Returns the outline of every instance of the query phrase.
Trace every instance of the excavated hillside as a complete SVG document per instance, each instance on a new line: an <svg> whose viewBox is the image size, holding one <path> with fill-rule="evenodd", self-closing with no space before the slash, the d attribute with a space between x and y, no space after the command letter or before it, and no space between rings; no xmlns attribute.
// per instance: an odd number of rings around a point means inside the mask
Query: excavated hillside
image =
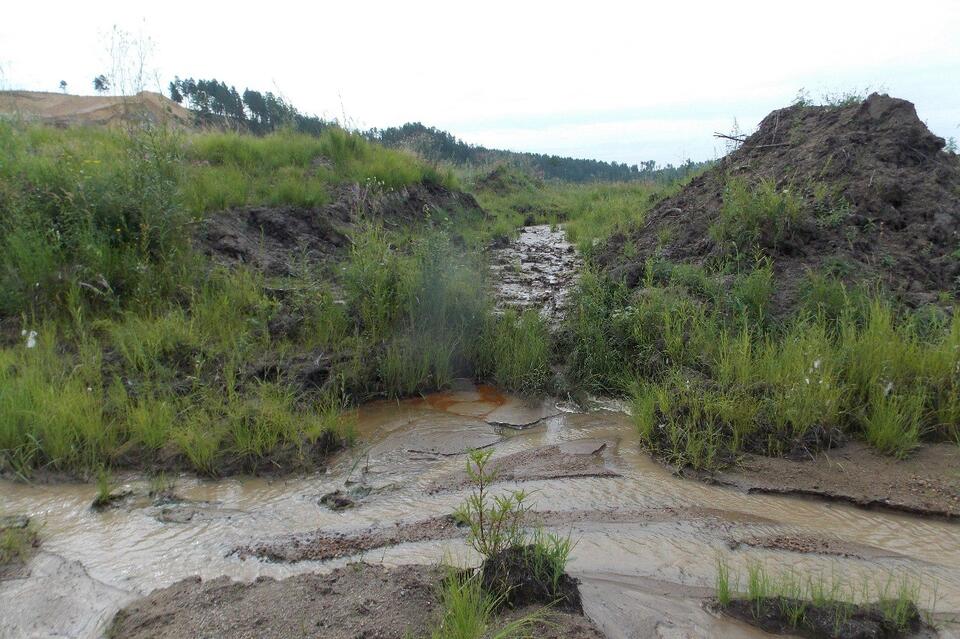
<svg viewBox="0 0 960 639"><path fill-rule="evenodd" d="M331 203L321 207L286 206L251 206L227 210L212 216L204 222L194 240L195 246L217 262L225 264L240 263L249 264L269 275L290 275L303 260L313 264L329 262L343 256L349 246L349 235L356 230L361 218L378 221L387 227L398 227L449 213L464 219L486 215L472 196L434 183L421 183L394 190L372 192L359 184L345 184L336 189Z"/></svg>
<svg viewBox="0 0 960 639"><path fill-rule="evenodd" d="M943 291L957 293L960 286L960 158L945 149L945 141L931 133L917 115L913 103L875 93L862 102L843 106L793 106L772 112L738 148L675 195L656 203L641 227L628 234L615 235L598 253L598 263L614 276L636 287L649 257L677 263L686 262L720 270L732 259L751 259L760 251L772 260L775 279L774 313L785 314L795 307L804 278L811 271L839 276L849 285L880 282L887 291L912 306L935 302ZM723 217L740 215L732 191L738 185L793 213L790 218L764 217L750 242L717 232Z"/></svg>
<svg viewBox="0 0 960 639"><path fill-rule="evenodd" d="M156 92L144 91L128 96L85 96L46 92L18 91L0 91L0 116L19 118L30 121L37 121L58 126L91 125L111 125L136 123L165 124L183 127L192 127L195 118L189 110Z"/></svg>

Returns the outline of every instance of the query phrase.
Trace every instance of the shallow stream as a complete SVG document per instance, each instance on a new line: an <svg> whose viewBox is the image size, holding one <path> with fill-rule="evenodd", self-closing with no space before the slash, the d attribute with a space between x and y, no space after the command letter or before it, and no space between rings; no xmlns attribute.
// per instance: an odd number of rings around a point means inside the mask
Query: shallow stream
<svg viewBox="0 0 960 639"><path fill-rule="evenodd" d="M853 585L909 575L921 585L921 604L935 607L941 618L960 612L960 525L787 497L754 495L677 478L642 452L628 417L611 406L579 414L554 401L526 401L464 383L459 390L401 402L380 402L363 407L356 416L361 443L333 460L326 474L288 479L176 480L174 490L183 501L155 505L146 497L147 481L134 475L120 479L135 495L116 508L97 513L89 507L97 490L86 484L32 485L0 482L0 512L25 514L42 524L43 547L28 566L29 576L0 582L0 637L99 637L117 609L138 596L193 575L251 580L262 575L281 577L305 571L325 571L359 559L387 564L475 561L462 538L403 544L326 562L272 563L231 554L236 547L301 531L348 531L414 521L450 513L470 490L460 482L467 448L492 446L496 458L521 451L533 451L561 443L567 459L588 455L596 476L563 477L563 468L550 468L549 459L538 467L552 478L502 483L503 491L519 486L531 491L534 511L552 511L550 527L577 540L569 571L581 579L585 611L609 637L745 637L767 635L712 614L703 606L713 584L718 555L743 573L749 560L762 560L769 568L838 575ZM855 556L839 557L753 547L735 542L774 535L826 539L856 549ZM353 508L336 512L319 503L320 496L344 486L348 480L373 489ZM956 626L947 626L942 636L957 637Z"/></svg>

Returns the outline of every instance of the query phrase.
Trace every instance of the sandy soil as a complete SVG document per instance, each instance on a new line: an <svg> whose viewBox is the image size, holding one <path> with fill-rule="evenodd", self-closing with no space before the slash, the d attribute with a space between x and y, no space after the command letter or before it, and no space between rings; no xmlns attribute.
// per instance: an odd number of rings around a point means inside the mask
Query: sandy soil
<svg viewBox="0 0 960 639"><path fill-rule="evenodd" d="M789 534L772 534L768 535L737 537L730 540L729 545L733 550L741 546L779 550L807 554L813 554L849 558L877 560L875 559L902 557L897 553L879 549L874 547L838 539L805 535Z"/></svg>
<svg viewBox="0 0 960 639"><path fill-rule="evenodd" d="M457 537L467 533L457 526L452 516L445 516L387 527L372 528L352 533L332 533L321 530L310 533L293 535L273 540L256 543L236 549L234 553L243 559L255 557L272 561L291 562L310 560L325 560L352 555L378 548L400 544Z"/></svg>
<svg viewBox="0 0 960 639"><path fill-rule="evenodd" d="M441 569L422 566L404 566L392 568L358 562L324 575L304 574L281 580L261 578L249 584L234 582L225 577L212 580L186 579L132 603L117 614L110 632L111 637L130 639L179 639L183 637L256 638L312 637L338 639L402 639L426 636L439 613L436 588L443 576ZM542 623L534 636L592 639L602 637L584 617L566 613L552 612L546 625ZM509 618L532 611L528 609L510 613Z"/></svg>
<svg viewBox="0 0 960 639"><path fill-rule="evenodd" d="M320 561L360 554L375 549L401 544L453 538L467 535L467 528L457 525L452 515L396 524L392 526L372 527L355 531L333 532L322 529L306 533L293 534L261 541L236 548L231 553L243 559L255 558L278 562ZM566 526L587 522L595 524L612 523L649 523L694 520L709 524L748 523L773 523L769 520L747 514L698 508L656 508L644 510L632 509L550 511L532 511L527 514L529 526Z"/></svg>
<svg viewBox="0 0 960 639"><path fill-rule="evenodd" d="M792 461L787 459L748 455L738 469L718 474L713 479L719 483L735 486L750 492L810 496L851 503L861 507L885 509L952 519L960 518L960 446L943 443L923 446L907 459L899 460L873 452L865 443L853 441L840 448L819 453L812 461Z"/></svg>
<svg viewBox="0 0 960 639"><path fill-rule="evenodd" d="M194 119L190 111L156 92L143 91L134 96L84 96L44 92L16 91L2 91L0 95L0 114L59 125L90 124L102 125L145 120L155 123L164 122L190 127Z"/></svg>
<svg viewBox="0 0 960 639"><path fill-rule="evenodd" d="M580 477L619 477L618 473L606 467L603 454L609 448L609 443L602 440L580 440L526 450L492 459L492 468L497 482L512 481L525 481ZM434 484L428 491L433 493L449 490L459 490L467 487L472 483L465 469Z"/></svg>

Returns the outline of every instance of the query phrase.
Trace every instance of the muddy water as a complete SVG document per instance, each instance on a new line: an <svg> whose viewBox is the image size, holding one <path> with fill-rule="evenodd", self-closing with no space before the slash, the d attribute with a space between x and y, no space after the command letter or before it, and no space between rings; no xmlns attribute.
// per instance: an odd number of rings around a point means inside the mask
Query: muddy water
<svg viewBox="0 0 960 639"><path fill-rule="evenodd" d="M418 520L450 512L467 494L457 481L468 447L491 447L498 457L558 444L570 455L593 455L611 476L524 481L537 511L551 511L550 526L577 539L570 570L581 579L585 611L610 637L736 637L765 635L713 615L702 606L713 582L716 556L722 555L742 570L750 560L764 560L769 566L837 574L854 584L908 574L922 582L922 602L942 613L960 613L960 525L798 499L757 495L677 479L642 453L627 417L614 411L568 412L550 400L526 402L501 395L491 388L464 387L416 401L372 403L357 414L362 443L333 461L327 474L287 480L235 479L212 482L180 477L174 490L185 502L153 505L147 497L135 497L118 509L97 513L88 508L96 490L90 485L36 486L0 483L0 511L27 514L43 524L43 551L31 561L29 577L0 582L0 637L98 637L118 608L135 597L194 574L206 577L225 575L241 580L331 569L357 557L324 562L269 563L230 554L238 546L287 534L317 530L346 531ZM475 561L461 538L394 546L369 552L362 559L387 564ZM732 539L790 534L839 540L859 549L857 557L831 557L732 545ZM353 486L371 490L353 509L335 513L317 502L324 493ZM123 484L138 494L146 493L145 481L127 476Z"/></svg>
<svg viewBox="0 0 960 639"><path fill-rule="evenodd" d="M521 228L518 236L507 245L493 251L490 269L498 310L508 307L537 309L550 326L557 326L566 310L570 292L582 262L573 245L568 241L562 228L548 225L536 225Z"/></svg>

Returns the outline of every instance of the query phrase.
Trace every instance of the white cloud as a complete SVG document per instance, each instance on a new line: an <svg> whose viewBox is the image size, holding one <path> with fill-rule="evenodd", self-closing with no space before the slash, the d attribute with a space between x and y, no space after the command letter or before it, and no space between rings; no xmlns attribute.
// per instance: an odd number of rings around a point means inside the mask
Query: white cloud
<svg viewBox="0 0 960 639"><path fill-rule="evenodd" d="M952 117L960 124L960 37L960 2L918 0L905 7L902 2L814 0L789 5L759 1L662 3L616 2L368 2L303 4L286 1L229 5L171 0L163 3L104 2L60 3L39 1L11 4L0 27L0 60L8 86L52 90L65 78L73 91L91 91L90 80L109 64L101 35L117 24L129 31L144 30L158 43L154 61L164 83L175 74L218 78L237 85L281 91L303 110L336 116L344 112L359 126L383 126L417 119L486 144L532 145L529 150L578 149L593 157L616 141L616 120L625 127L621 138L637 139L633 146L617 143L625 161L643 160L647 149L657 147L658 159L672 162L669 134L680 148L701 134L697 122L717 120L727 104L745 110L722 113L727 122L784 105L802 85L838 86L877 83L910 89L922 112L941 114L933 125L947 128ZM682 110L678 119L621 117L620 112ZM697 138L696 152L704 153L714 142ZM523 123L553 121L553 129Z"/></svg>

